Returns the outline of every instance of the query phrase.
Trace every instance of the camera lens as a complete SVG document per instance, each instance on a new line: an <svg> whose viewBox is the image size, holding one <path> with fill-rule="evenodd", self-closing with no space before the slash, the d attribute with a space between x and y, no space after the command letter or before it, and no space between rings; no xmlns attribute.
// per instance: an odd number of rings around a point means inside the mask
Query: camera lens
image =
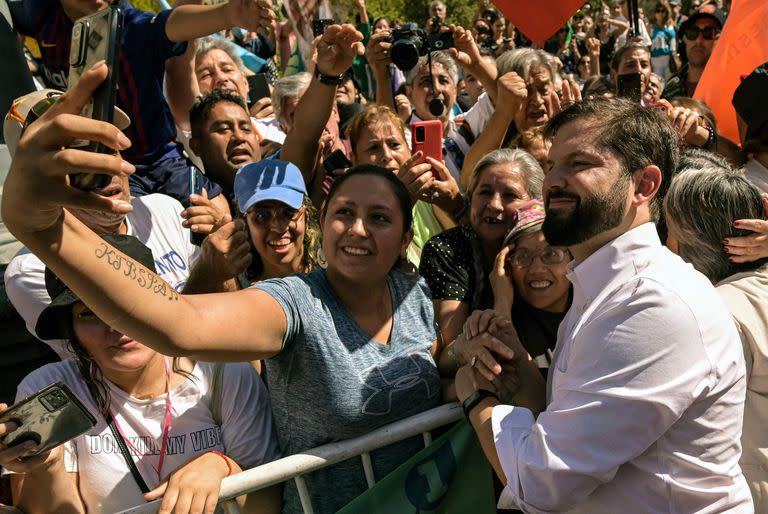
<svg viewBox="0 0 768 514"><path fill-rule="evenodd" d="M419 142L424 142L425 136L425 128L422 126L417 126L416 129L416 141Z"/></svg>
<svg viewBox="0 0 768 514"><path fill-rule="evenodd" d="M409 39L403 39L395 42L391 48L391 58L393 63L400 69L404 71L412 69L418 61L419 57L419 52L417 46Z"/></svg>

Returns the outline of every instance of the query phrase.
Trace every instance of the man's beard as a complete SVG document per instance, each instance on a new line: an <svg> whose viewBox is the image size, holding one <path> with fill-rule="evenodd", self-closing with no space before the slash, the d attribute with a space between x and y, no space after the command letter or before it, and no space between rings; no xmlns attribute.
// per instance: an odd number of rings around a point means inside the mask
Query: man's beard
<svg viewBox="0 0 768 514"><path fill-rule="evenodd" d="M606 193L594 194L583 200L575 194L559 190L552 190L546 199L546 215L542 228L545 238L550 245L567 247L582 243L602 233L618 226L623 220L625 213L626 190L629 182L629 177L623 173ZM570 209L566 208L553 210L549 208L549 201L555 198L567 198L575 200L574 207Z"/></svg>

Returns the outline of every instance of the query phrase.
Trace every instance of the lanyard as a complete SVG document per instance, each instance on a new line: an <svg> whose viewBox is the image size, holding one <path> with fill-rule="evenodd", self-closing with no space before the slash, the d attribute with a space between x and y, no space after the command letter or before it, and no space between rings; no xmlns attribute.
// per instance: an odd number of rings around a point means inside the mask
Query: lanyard
<svg viewBox="0 0 768 514"><path fill-rule="evenodd" d="M170 390L171 374L171 369L167 357L163 357L165 366L167 379L166 388L166 410L162 438L161 448L159 460L157 468L149 462L151 467L155 470L158 476L158 480L162 481L162 470L167 450L167 446L171 419L171 394ZM110 409L110 415L119 434L127 445L140 456L144 457L143 453L135 447L125 435Z"/></svg>

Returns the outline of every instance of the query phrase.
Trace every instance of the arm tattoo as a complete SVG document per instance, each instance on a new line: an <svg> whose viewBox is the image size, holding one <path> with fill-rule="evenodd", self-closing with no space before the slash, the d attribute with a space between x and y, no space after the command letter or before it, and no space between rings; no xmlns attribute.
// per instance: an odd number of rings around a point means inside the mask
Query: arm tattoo
<svg viewBox="0 0 768 514"><path fill-rule="evenodd" d="M101 243L101 247L96 250L95 254L98 259L103 260L115 270L121 272L126 277L132 280L140 287L149 290L166 298L170 301L179 301L179 295L172 287L151 271L145 268L129 258L124 257L111 247L105 243Z"/></svg>

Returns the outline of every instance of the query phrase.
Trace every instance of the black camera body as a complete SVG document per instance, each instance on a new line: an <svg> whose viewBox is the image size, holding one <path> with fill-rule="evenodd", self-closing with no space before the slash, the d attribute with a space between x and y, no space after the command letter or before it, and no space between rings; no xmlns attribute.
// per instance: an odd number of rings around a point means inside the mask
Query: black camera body
<svg viewBox="0 0 768 514"><path fill-rule="evenodd" d="M427 55L431 51L446 50L454 46L453 35L451 31L428 34L415 23L409 22L394 30L388 40L392 45L390 53L392 61L401 71L407 71L413 68L418 61L419 57Z"/></svg>

